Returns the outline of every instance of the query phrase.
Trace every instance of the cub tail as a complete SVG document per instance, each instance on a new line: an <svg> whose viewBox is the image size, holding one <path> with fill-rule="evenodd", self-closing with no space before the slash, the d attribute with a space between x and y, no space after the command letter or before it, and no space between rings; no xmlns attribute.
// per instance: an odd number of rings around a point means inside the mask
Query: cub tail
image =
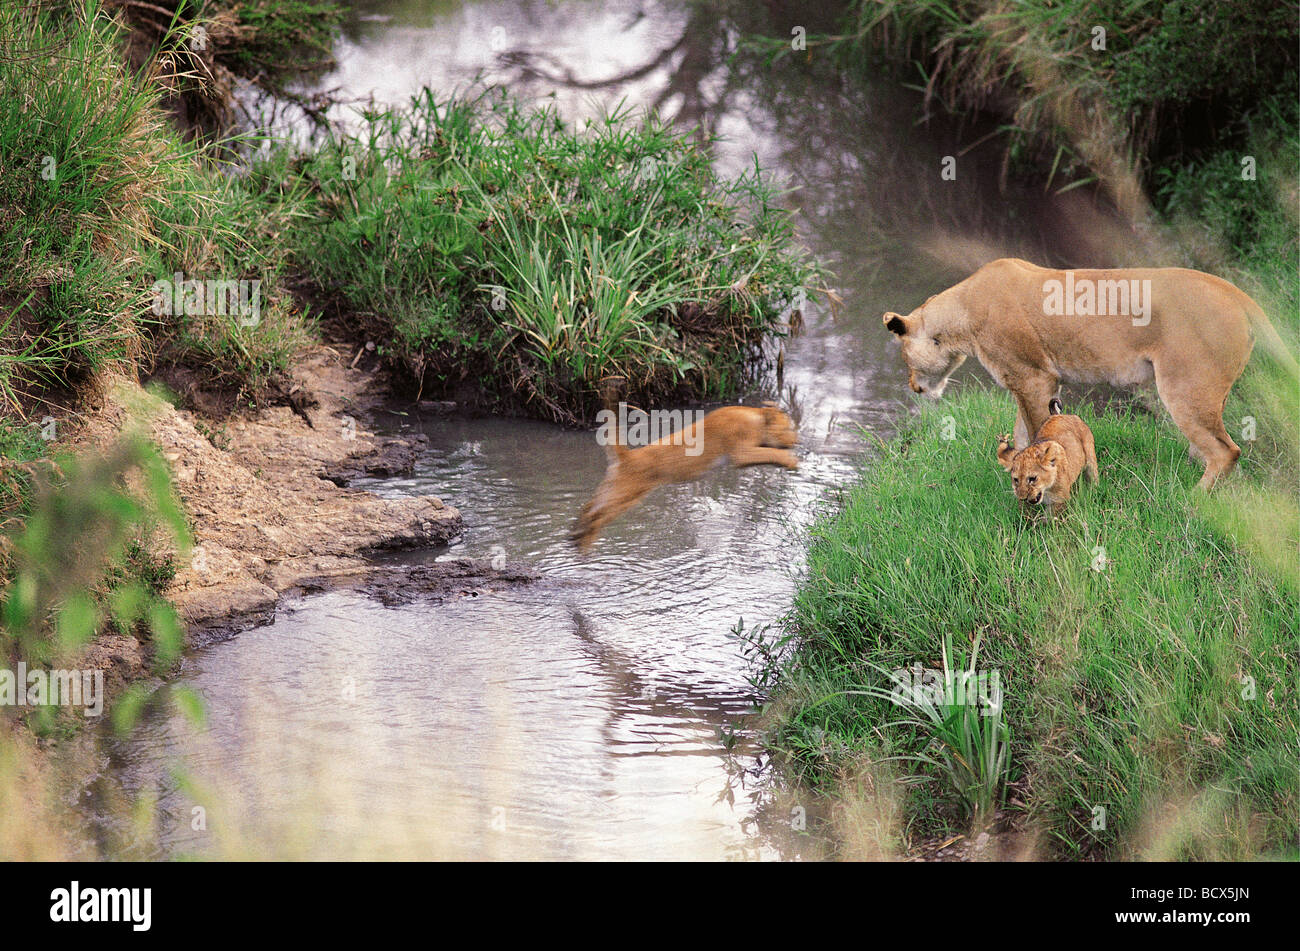
<svg viewBox="0 0 1300 951"><path fill-rule="evenodd" d="M605 410L611 415L612 431L604 446L610 464L618 462L631 450L621 441L623 435L619 423L620 398L626 385L626 378L619 376L612 376L605 379L602 394Z"/></svg>
<svg viewBox="0 0 1300 951"><path fill-rule="evenodd" d="M1063 405L1059 397L1052 397L1049 401L1049 415L1061 415L1063 411Z"/></svg>

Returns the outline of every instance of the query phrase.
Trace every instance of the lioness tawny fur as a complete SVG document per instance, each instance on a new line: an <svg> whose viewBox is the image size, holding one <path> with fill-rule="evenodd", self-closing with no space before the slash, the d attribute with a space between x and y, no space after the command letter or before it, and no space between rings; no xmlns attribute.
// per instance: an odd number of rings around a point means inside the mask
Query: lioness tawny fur
<svg viewBox="0 0 1300 951"><path fill-rule="evenodd" d="M999 259L983 266L966 280L930 298L909 314L884 313L884 325L899 338L913 391L938 398L951 375L967 356L975 356L998 384L1012 393L1018 406L1014 445L1023 449L1047 418L1048 400L1057 395L1062 381L1130 386L1154 382L1160 398L1206 468L1199 484L1205 490L1234 467L1240 451L1223 424L1223 409L1231 387L1245 367L1258 334L1275 359L1294 372L1295 361L1257 303L1229 282L1208 274L1181 268L1081 269L1066 271L1043 268L1019 259ZM1053 293L1058 286L1090 290L1093 308L1072 307L1073 316L1056 314ZM1140 291L1141 313L1134 313L1134 287ZM1085 311L1103 312L1110 316L1085 316Z"/></svg>
<svg viewBox="0 0 1300 951"><path fill-rule="evenodd" d="M584 507L570 538L585 552L607 524L640 501L650 491L659 485L693 480L725 460L738 467L768 464L797 469L797 458L788 450L797 443L797 433L789 416L771 404L760 407L730 406L714 410L682 433L676 433L635 450L615 441L606 447L609 463L605 477L590 501ZM688 452L688 447L697 447L698 451Z"/></svg>
<svg viewBox="0 0 1300 951"><path fill-rule="evenodd" d="M998 462L1011 474L1014 493L1022 502L1050 507L1055 515L1069 499L1071 488L1081 472L1086 472L1090 482L1095 484L1099 478L1094 439L1089 428L1079 416L1060 414L1061 402L1054 397L1050 402L1048 419L1038 430L1034 442L1020 450L1012 449L1010 433L1001 437L997 453Z"/></svg>

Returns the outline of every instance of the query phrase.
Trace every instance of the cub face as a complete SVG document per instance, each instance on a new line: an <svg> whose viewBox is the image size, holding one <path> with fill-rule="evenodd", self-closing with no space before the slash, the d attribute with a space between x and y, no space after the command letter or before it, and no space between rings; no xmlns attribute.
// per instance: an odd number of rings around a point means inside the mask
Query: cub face
<svg viewBox="0 0 1300 951"><path fill-rule="evenodd" d="M1032 444L1019 452L1012 449L1010 437L1004 435L999 442L997 456L1000 463L1011 475L1014 494L1019 500L1029 504L1051 504L1050 491L1055 485L1065 461L1065 452L1060 444L1051 440Z"/></svg>

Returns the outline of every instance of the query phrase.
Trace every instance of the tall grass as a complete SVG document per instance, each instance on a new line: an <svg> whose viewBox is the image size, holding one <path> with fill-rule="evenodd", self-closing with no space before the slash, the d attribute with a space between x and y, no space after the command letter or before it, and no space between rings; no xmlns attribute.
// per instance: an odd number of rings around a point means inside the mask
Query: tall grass
<svg viewBox="0 0 1300 951"><path fill-rule="evenodd" d="M1199 511L1198 471L1187 459L1185 443L1171 424L1132 414L1080 412L1096 434L1102 473L1100 486L1082 491L1059 520L1030 519L1019 509L993 456L996 434L1006 430L1014 413L1003 393L976 390L922 409L813 529L807 575L788 620L792 651L778 663L771 741L807 779L823 785L896 756L920 754L930 735L886 730L899 708L876 694L844 692L862 684L888 688L878 670L940 665L944 637L984 645L984 666L1000 671L1013 765L1023 776L1014 786L1020 823L1043 832L1052 852L1064 856L1244 858L1294 849L1300 800L1292 746L1300 720L1296 692L1296 574L1269 571ZM954 798L913 787L904 801L913 833L962 828L962 810ZM1284 511L1269 511L1279 542L1293 553L1300 538L1298 519ZM1177 836L1152 835L1170 825L1179 809L1198 818L1177 825ZM957 439L944 439L946 416L955 421ZM1240 482L1251 483L1249 447Z"/></svg>
<svg viewBox="0 0 1300 951"><path fill-rule="evenodd" d="M1020 160L1031 159L1064 189L1095 182L1127 218L1144 222L1151 212L1146 199L1154 172L1171 163L1243 142L1249 119L1263 103L1294 103L1300 33L1294 7L1262 0L1241 3L1180 0L1155 6L1113 0L856 0L850 7L841 35L812 40L830 47L846 64L861 68L873 50L900 64L904 81L919 81L928 99L960 113L993 112L1003 117L1007 144L1004 177Z"/></svg>
<svg viewBox="0 0 1300 951"><path fill-rule="evenodd" d="M76 389L112 368L132 374L159 355L168 360L193 356L200 368L254 396L284 369L303 336L303 321L277 283L283 257L273 237L279 223L267 208L256 208L197 147L183 145L158 104L166 66L154 60L138 71L127 67L120 49L121 36L95 2L86 2L64 17L46 9L7 5L0 9L0 145L0 260L7 282L0 294L0 404L8 413L20 413L45 391ZM202 280L262 280L262 319L253 327L227 316L173 315L160 319L151 310L153 282L180 273Z"/></svg>
<svg viewBox="0 0 1300 951"><path fill-rule="evenodd" d="M731 393L757 364L764 341L783 332L782 315L819 289L824 276L797 244L790 216L777 205L777 193L756 171L731 182L718 179L703 147L654 118L619 109L577 130L566 125L552 107L525 108L502 92L439 102L427 89L403 109L366 109L357 132L341 133L305 156L279 152L256 169L246 186L272 197L305 186L307 200L294 210L319 224L290 229L298 266L322 294L338 299L347 322L366 328L423 393L454 393L469 387L489 406L569 422L587 418L598 407L597 384L609 372L627 377L633 399L720 398Z"/></svg>

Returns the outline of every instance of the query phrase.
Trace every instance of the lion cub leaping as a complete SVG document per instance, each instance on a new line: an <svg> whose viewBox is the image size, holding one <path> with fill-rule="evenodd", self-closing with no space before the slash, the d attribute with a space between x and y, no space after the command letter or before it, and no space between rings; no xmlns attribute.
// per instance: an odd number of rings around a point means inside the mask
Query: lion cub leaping
<svg viewBox="0 0 1300 951"><path fill-rule="evenodd" d="M1012 448L1010 435L1002 435L997 452L998 461L1012 476L1014 494L1023 502L1050 507L1055 515L1069 499L1071 488L1081 471L1086 471L1089 481L1095 484L1099 478L1094 439L1090 430L1079 416L1061 414L1061 401L1053 397L1049 404L1049 417L1038 430L1035 440L1025 448L1017 451Z"/></svg>
<svg viewBox="0 0 1300 951"><path fill-rule="evenodd" d="M617 436L605 447L609 460L607 474L591 500L585 505L570 538L586 552L606 525L640 501L648 492L660 485L695 479L726 459L736 467L769 464L798 469L797 458L788 450L797 443L797 433L789 416L769 403L761 407L729 406L712 411L691 426L640 448L630 449Z"/></svg>

